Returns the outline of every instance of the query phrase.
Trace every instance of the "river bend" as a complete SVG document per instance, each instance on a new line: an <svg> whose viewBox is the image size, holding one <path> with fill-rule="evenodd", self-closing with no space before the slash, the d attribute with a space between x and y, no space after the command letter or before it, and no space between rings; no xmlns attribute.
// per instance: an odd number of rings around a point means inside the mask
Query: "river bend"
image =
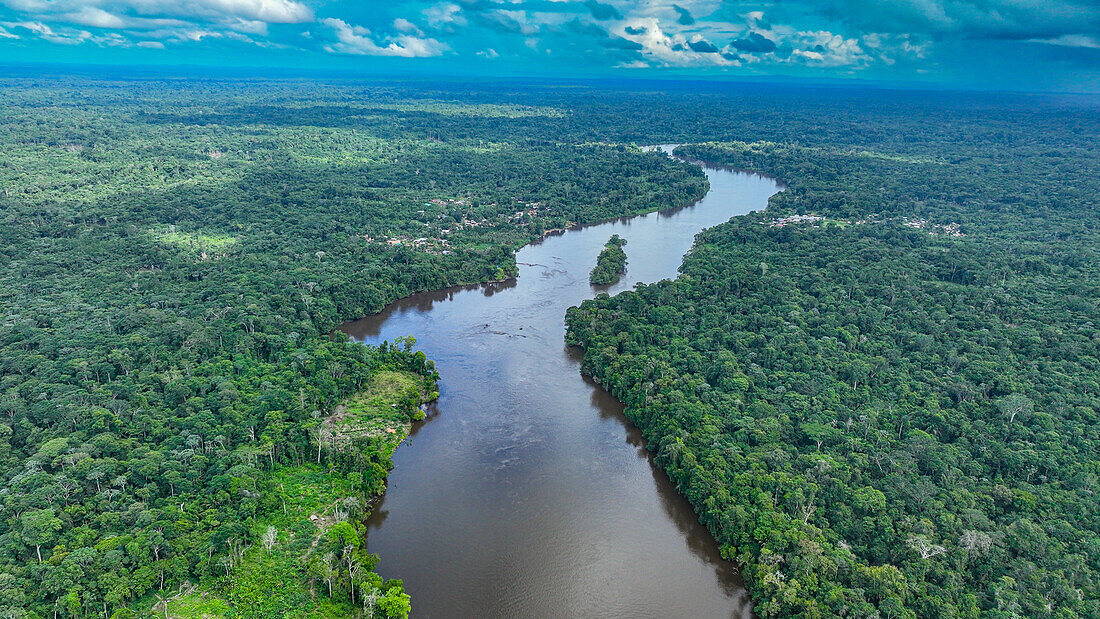
<svg viewBox="0 0 1100 619"><path fill-rule="evenodd" d="M702 200L682 209L615 220L550 236L519 250L520 276L512 281L415 295L388 305L382 313L340 327L355 339L371 344L411 334L441 373L440 398L429 417L396 453L387 492L368 522L368 548L382 557L377 570L385 576L402 578L413 600L414 617L752 617L748 596L734 566L720 558L716 544L647 453L639 433L623 415L621 403L580 374L579 353L564 346L564 312L599 292L588 284L588 273L611 233L627 239L628 271L610 294L674 276L697 232L762 207L779 188L773 178L706 166L711 189Z"/></svg>

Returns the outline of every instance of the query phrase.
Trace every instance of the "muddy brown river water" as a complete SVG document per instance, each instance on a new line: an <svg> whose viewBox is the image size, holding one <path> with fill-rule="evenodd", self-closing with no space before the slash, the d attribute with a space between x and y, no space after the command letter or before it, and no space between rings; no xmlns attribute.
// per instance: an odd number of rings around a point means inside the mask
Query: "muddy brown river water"
<svg viewBox="0 0 1100 619"><path fill-rule="evenodd" d="M429 417L397 452L386 495L369 520L368 548L382 557L377 569L383 576L401 578L412 597L414 617L752 617L750 603L735 566L720 557L715 542L646 451L639 433L622 414L622 404L581 374L579 352L564 346L564 311L597 294L587 275L611 233L627 239L628 272L610 293L674 277L697 232L764 206L780 188L773 178L707 166L710 189L704 198L688 207L587 226L529 244L517 254L521 275L511 282L420 294L393 303L381 313L340 327L356 339L370 344L411 334L441 373L440 398Z"/></svg>

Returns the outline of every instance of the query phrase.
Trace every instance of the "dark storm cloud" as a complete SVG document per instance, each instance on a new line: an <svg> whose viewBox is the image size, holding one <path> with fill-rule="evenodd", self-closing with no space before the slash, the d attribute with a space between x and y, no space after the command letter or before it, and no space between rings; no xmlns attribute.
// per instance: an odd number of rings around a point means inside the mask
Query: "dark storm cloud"
<svg viewBox="0 0 1100 619"><path fill-rule="evenodd" d="M638 51L644 49L644 46L636 42L628 40L624 38L616 36L611 36L603 44L603 46L612 49L626 50L633 51Z"/></svg>
<svg viewBox="0 0 1100 619"><path fill-rule="evenodd" d="M610 35L607 30L591 22L583 22L579 19L574 19L564 25L564 29L575 34L598 39L606 38Z"/></svg>
<svg viewBox="0 0 1100 619"><path fill-rule="evenodd" d="M687 46L693 51L699 53L718 53L719 49L714 45L705 39L701 39L696 41L688 41Z"/></svg>
<svg viewBox="0 0 1100 619"><path fill-rule="evenodd" d="M594 18L598 20L622 19L622 14L613 6L601 3L594 0L589 0L584 4L589 10Z"/></svg>
<svg viewBox="0 0 1100 619"><path fill-rule="evenodd" d="M617 50L637 51L644 48L641 44L612 34L598 25L590 22L583 22L579 19L574 19L564 25L564 31L580 36L576 38L582 38L597 42L600 47Z"/></svg>
<svg viewBox="0 0 1100 619"><path fill-rule="evenodd" d="M465 10L464 14L470 17L471 21L479 27L501 35L514 35L531 36L538 33L541 29L543 24L536 20L532 19L530 11L504 9L498 4L486 9L475 11ZM469 36L470 30L461 31L458 36L463 37Z"/></svg>
<svg viewBox="0 0 1100 619"><path fill-rule="evenodd" d="M689 10L677 4L673 4L672 7L678 14L678 18L677 22L682 25L693 25L696 21Z"/></svg>
<svg viewBox="0 0 1100 619"><path fill-rule="evenodd" d="M634 36L644 34L648 30L644 27L627 26L624 30L628 34Z"/></svg>
<svg viewBox="0 0 1100 619"><path fill-rule="evenodd" d="M508 34L521 31L522 26L513 15L499 11L472 12L468 12L474 19L478 25L499 34Z"/></svg>
<svg viewBox="0 0 1100 619"><path fill-rule="evenodd" d="M1015 40L1058 37L1069 34L1100 34L1100 3L1095 0L831 0L826 2L811 2L804 5L807 10L825 17L845 22L865 32L883 32L948 36L966 39L979 39L983 38Z"/></svg>
<svg viewBox="0 0 1100 619"><path fill-rule="evenodd" d="M777 47L775 42L755 32L744 38L731 41L730 45L739 51L751 53L765 53L774 51Z"/></svg>

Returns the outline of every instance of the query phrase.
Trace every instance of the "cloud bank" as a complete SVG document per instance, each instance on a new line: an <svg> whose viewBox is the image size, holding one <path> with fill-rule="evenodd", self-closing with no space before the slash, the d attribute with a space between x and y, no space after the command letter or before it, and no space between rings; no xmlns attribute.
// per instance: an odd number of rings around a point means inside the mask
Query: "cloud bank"
<svg viewBox="0 0 1100 619"><path fill-rule="evenodd" d="M133 50L130 54L158 54L170 60L212 49L232 49L274 62L325 64L324 57L369 63L369 58L430 59L457 67L469 63L537 71L554 67L594 71L623 69L666 70L739 74L794 73L801 75L899 77L963 70L981 71L980 62L996 62L995 52L1050 62L1068 73L1073 67L1100 68L1100 3L1093 0L794 0L755 2L708 0L398 0L386 4L348 0L0 0L0 45L17 55L45 45L61 49L87 48Z"/></svg>

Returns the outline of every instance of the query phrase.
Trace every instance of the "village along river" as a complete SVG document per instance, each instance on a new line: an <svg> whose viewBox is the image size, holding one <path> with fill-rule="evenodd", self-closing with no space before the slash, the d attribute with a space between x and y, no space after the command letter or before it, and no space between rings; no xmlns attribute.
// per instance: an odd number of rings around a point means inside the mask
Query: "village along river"
<svg viewBox="0 0 1100 619"><path fill-rule="evenodd" d="M598 293L587 280L599 252L613 233L627 239L628 271L610 294L674 276L696 233L741 214L764 208L778 184L765 176L707 167L711 190L696 204L676 210L621 219L553 235L519 250L520 277L512 281L415 295L391 304L381 313L340 327L354 338L370 344L412 334L442 375L440 398L431 415L396 452L386 494L369 520L368 549L380 555L379 573L403 579L417 617L750 617L750 603L734 565L721 559L717 545L644 448L640 434L622 414L622 404L581 374L579 352L564 346L565 310Z"/></svg>

